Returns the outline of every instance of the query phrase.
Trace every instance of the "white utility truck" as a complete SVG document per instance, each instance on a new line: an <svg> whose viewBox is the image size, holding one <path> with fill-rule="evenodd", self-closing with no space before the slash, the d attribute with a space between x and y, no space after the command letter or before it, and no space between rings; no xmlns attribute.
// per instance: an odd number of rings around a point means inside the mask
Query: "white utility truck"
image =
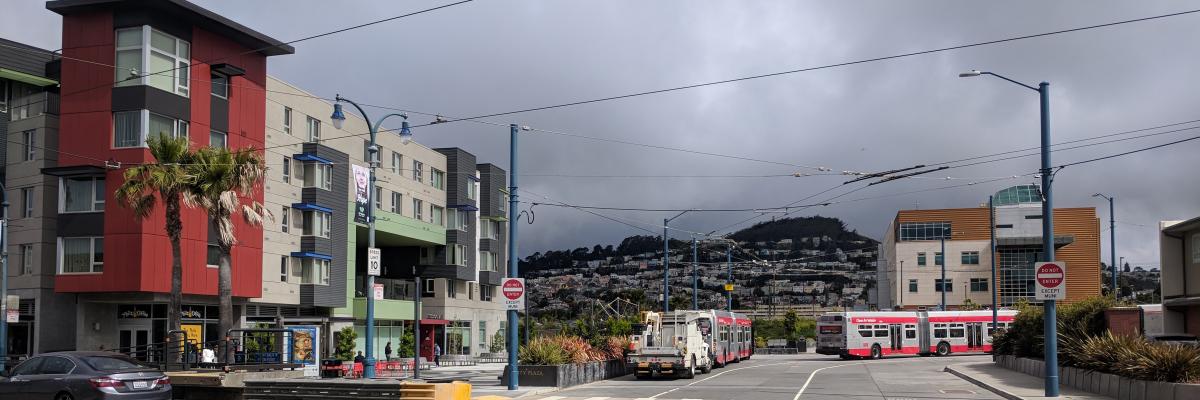
<svg viewBox="0 0 1200 400"><path fill-rule="evenodd" d="M657 374L693 379L698 370L702 373L709 373L713 365L708 344L712 334L712 321L704 311L680 310L667 313L643 312L641 316L641 324L636 325L635 334L632 338L631 348L627 358L627 365L635 370L635 376L639 379L649 378Z"/></svg>

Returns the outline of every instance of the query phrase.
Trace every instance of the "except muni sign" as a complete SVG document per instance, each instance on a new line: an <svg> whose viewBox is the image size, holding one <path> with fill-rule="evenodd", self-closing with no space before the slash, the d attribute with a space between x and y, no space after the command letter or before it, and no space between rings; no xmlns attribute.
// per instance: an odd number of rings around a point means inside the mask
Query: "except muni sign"
<svg viewBox="0 0 1200 400"><path fill-rule="evenodd" d="M1061 262L1040 262L1035 264L1035 279L1036 283L1035 292L1035 300L1061 300L1065 298L1066 292L1065 280L1066 276L1065 272L1066 264Z"/></svg>
<svg viewBox="0 0 1200 400"><path fill-rule="evenodd" d="M523 278L503 278L501 285L501 291L506 310L524 310L525 306L526 287Z"/></svg>

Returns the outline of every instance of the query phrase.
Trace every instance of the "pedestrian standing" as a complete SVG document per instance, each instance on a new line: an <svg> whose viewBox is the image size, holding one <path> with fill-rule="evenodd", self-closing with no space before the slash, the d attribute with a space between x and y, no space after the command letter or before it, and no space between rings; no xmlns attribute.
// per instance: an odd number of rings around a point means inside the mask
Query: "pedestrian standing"
<svg viewBox="0 0 1200 400"><path fill-rule="evenodd" d="M392 344L389 340L385 346L384 353L385 351L385 360L390 361L392 357L392 351L393 353Z"/></svg>
<svg viewBox="0 0 1200 400"><path fill-rule="evenodd" d="M440 357L442 350L439 344L435 343L434 346L434 356L435 366L439 366L440 368Z"/></svg>

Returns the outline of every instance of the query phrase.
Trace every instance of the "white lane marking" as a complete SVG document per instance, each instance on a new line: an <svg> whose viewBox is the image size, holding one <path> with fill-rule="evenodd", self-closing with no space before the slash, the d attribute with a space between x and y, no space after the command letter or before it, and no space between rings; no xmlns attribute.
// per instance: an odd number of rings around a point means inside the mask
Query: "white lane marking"
<svg viewBox="0 0 1200 400"><path fill-rule="evenodd" d="M586 399L583 400L606 400L611 398L609 397L590 397Z"/></svg>
<svg viewBox="0 0 1200 400"><path fill-rule="evenodd" d="M552 396L548 397L545 397L540 400L557 400L566 399L565 397L561 396Z"/></svg>
<svg viewBox="0 0 1200 400"><path fill-rule="evenodd" d="M760 365L750 366L733 369L721 372L700 380L695 381L683 386L674 388L650 397L649 399L657 399L658 397L678 390L687 387L715 378L727 373L746 369L750 369L769 366L783 365L793 363L791 362L785 362L781 363L765 364Z"/></svg>
<svg viewBox="0 0 1200 400"><path fill-rule="evenodd" d="M794 397L793 400L799 400L801 396L807 388L817 373L823 370L853 365L860 365L865 364L860 362L858 363L853 363L837 365L827 367L819 368L811 372L809 376L803 385Z"/></svg>

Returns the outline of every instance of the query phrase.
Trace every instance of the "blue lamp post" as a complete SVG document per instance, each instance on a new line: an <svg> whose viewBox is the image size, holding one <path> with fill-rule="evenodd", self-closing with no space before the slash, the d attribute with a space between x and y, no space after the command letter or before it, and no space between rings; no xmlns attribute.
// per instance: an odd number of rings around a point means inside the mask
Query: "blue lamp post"
<svg viewBox="0 0 1200 400"><path fill-rule="evenodd" d="M1042 196L1042 219L1043 261L1048 262L1055 261L1053 222L1052 177L1050 149L1051 145L1049 119L1049 82L1041 82L1037 88L994 73L974 70L959 74L959 77L974 77L984 75L990 75L1038 92L1040 97L1041 165L1040 171ZM1057 353L1056 300L1045 300L1044 305L1044 337L1049 339L1045 341L1045 371L1044 392L1047 397L1057 397L1059 393L1059 385Z"/></svg>
<svg viewBox="0 0 1200 400"><path fill-rule="evenodd" d="M370 138L368 147L369 181L367 196L368 248L375 248L375 199L376 175L375 171L379 163L378 156L379 148L376 144L377 132L383 121L392 116L400 116L403 120L400 136L403 142L407 144L411 139L411 133L407 119L407 115L395 113L385 115L372 125L366 112L355 102L337 95L331 119L335 129L341 129L346 118L343 112L341 102L346 102L354 106L368 123L370 130ZM374 338L375 334L374 307L374 288L375 276L368 274L367 281L365 342L367 354L363 370L364 378L375 378ZM414 378L419 377L419 344L414 356ZM414 310L414 321L419 324L419 310ZM414 335L414 343L419 343L419 337ZM419 307L419 303L414 303L414 308ZM419 292L417 298L419 302Z"/></svg>

